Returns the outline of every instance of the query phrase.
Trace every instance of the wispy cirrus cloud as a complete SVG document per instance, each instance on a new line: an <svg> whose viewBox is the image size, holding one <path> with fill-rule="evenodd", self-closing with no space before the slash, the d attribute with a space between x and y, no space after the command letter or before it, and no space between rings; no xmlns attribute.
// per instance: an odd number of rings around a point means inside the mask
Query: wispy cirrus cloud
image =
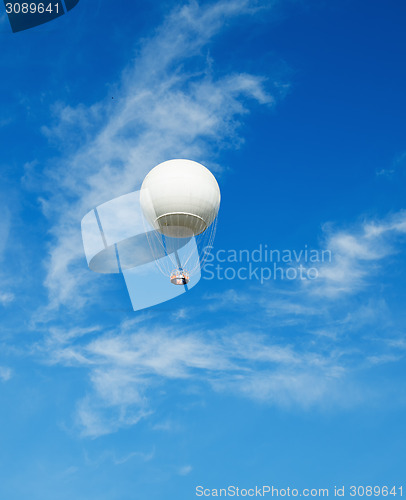
<svg viewBox="0 0 406 500"><path fill-rule="evenodd" d="M63 156L52 160L52 168L48 168L50 199L42 202L44 211L53 223L51 231L53 239L46 264L47 272L45 283L49 291L51 308L72 303L80 305L90 298L91 294L83 292L90 280L89 276L83 276L80 219L91 209L99 204L131 191L138 187L147 171L162 160L179 157L192 158L214 168L213 158L219 149L242 143L238 128L244 115L249 111L248 100L266 105L273 105L281 87L261 76L244 73L234 73L217 76L205 54L206 48L229 20L239 16L252 14L260 8L257 3L249 0L232 0L200 5L194 2L176 8L156 30L153 36L142 41L135 59L124 71L121 81L116 84L116 100L94 104L88 107L82 105L74 107L57 102L54 107L54 121L42 128L49 140L61 144Z"/></svg>
<svg viewBox="0 0 406 500"><path fill-rule="evenodd" d="M385 264L385 260L399 252L406 234L406 211L401 211L385 218L373 220L366 220L360 224L347 230L331 230L327 225L325 228L324 247L330 250L333 257L332 262L324 262L319 267L319 279L315 280L313 288L309 288L309 292L333 298L338 295L355 293L365 286L379 274Z"/></svg>
<svg viewBox="0 0 406 500"><path fill-rule="evenodd" d="M133 451L125 455L117 456L116 452L111 450L107 450L102 453L96 457L90 457L86 451L85 454L85 461L86 465L97 466L101 465L104 462L110 462L117 466L119 466L131 460L136 460L140 462L147 462L153 459L155 455L155 449L146 452L144 451Z"/></svg>
<svg viewBox="0 0 406 500"><path fill-rule="evenodd" d="M5 256L9 246L9 239L11 223L11 217L10 210L5 206L0 206L2 216L0 220L0 256L1 272L0 277L1 281L0 288L0 305L5 306L15 301L15 294L11 290L10 278L4 279L6 266L4 266L4 262Z"/></svg>
<svg viewBox="0 0 406 500"><path fill-rule="evenodd" d="M400 341L404 336L404 324L395 319L396 306L390 298L392 288L398 286L392 277L398 276L399 286L404 284L399 263L404 252L406 231L406 211L401 211L382 218L369 218L344 229L330 224L324 226L320 240L321 248L331 251L331 260L309 263L303 262L304 267L317 267L319 278L312 280L270 281L261 286L253 280L241 290L238 282L228 282L229 288L223 292L210 293L205 296L209 309L216 311L235 311L250 317L251 328L261 331L264 321L272 323L273 331L283 335L287 332L294 342L298 341L298 336L310 333L319 339L330 340L334 346L345 340L352 345L372 352L370 360L377 359L375 350L382 350L382 362L392 362L404 355L399 343L397 348L393 342ZM370 345L363 345L362 337L371 341ZM397 314L398 320L401 321L401 315Z"/></svg>
<svg viewBox="0 0 406 500"><path fill-rule="evenodd" d="M15 300L15 296L13 293L7 292L0 292L0 304L5 305L7 305L11 303Z"/></svg>
<svg viewBox="0 0 406 500"><path fill-rule="evenodd" d="M406 166L406 151L396 155L396 156L393 161L391 166L387 168L383 168L377 171L376 174L378 176L382 176L391 178L391 177L402 169Z"/></svg>
<svg viewBox="0 0 406 500"><path fill-rule="evenodd" d="M199 386L203 392L208 388L284 407L297 406L303 408L316 405L324 405L326 401L338 396L333 388L340 387L349 371L344 353L338 350L328 353L312 349L310 343L304 346L283 343L268 334L223 330L207 332L203 330L190 333L187 328L174 330L158 326L145 328L136 322L128 321L121 324L119 328L84 342L67 345L63 342L50 348L43 345L40 351L47 361L73 367L80 367L88 370L89 389L87 395L76 404L75 421L82 435L94 438L135 424L154 413L153 399L157 398L162 390L169 391L172 385L181 381L184 392Z"/></svg>
<svg viewBox="0 0 406 500"><path fill-rule="evenodd" d="M1 207L2 216L0 220L0 262L3 258L7 245L9 237L11 221L11 217L10 212L8 208L2 204Z"/></svg>
<svg viewBox="0 0 406 500"><path fill-rule="evenodd" d="M0 366L0 381L1 379L4 383L5 382L11 379L13 375L12 369L8 367L2 366Z"/></svg>
<svg viewBox="0 0 406 500"><path fill-rule="evenodd" d="M238 273L229 273L237 279L228 281L230 286L225 291L205 294L209 310L237 309L248 312L253 307L259 307L281 325L295 324L307 318L325 317L329 315L332 309L342 309L347 300L351 301L353 297L368 291L385 276L386 270L404 251L406 240L406 211L403 210L385 217L379 218L366 218L362 221L343 228L331 223L323 224L320 239L320 248L315 251L317 255L315 259L305 258L303 251L297 251L297 260L291 262L281 261L252 261L253 269L269 268L273 272L272 264L276 263L282 269L303 265L303 279L300 279L300 273L296 273L296 279L288 279L286 274L264 274L269 280L264 279L262 285L258 285L258 277L262 273L253 274L251 281L242 281L246 285L242 291L239 286ZM221 275L224 279L224 270L228 265L236 270L240 267L248 267L245 255L240 263L228 262L223 258L227 253L227 249L221 249L222 258L219 262L223 270ZM306 271L313 267L317 273L310 279L306 279ZM375 313L382 309L373 306L371 311ZM355 316L360 317L360 311L366 311L361 307ZM241 274L247 280L248 272ZM284 251L279 251L276 255L282 256Z"/></svg>

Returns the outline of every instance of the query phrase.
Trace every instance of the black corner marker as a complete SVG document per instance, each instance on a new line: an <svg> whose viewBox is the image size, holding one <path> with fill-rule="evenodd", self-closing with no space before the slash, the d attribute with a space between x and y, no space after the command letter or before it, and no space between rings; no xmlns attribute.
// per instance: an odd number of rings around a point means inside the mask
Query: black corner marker
<svg viewBox="0 0 406 500"><path fill-rule="evenodd" d="M26 30L53 20L65 14L65 9L70 10L78 4L79 0L65 0L65 7L62 0L33 0L26 2L22 0L3 0L13 33Z"/></svg>

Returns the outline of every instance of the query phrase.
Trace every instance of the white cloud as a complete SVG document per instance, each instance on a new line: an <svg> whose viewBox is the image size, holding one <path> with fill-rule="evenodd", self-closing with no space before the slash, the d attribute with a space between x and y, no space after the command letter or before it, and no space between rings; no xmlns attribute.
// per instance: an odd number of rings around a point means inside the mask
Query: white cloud
<svg viewBox="0 0 406 500"><path fill-rule="evenodd" d="M95 457L90 457L88 453L85 450L84 456L86 465L94 467L97 467L106 462L112 462L114 465L119 466L131 460L136 459L140 462L149 462L154 458L155 454L155 450L154 448L150 451L145 452L143 451L133 451L124 455L118 456L116 452L112 450L106 450L102 453Z"/></svg>
<svg viewBox="0 0 406 500"><path fill-rule="evenodd" d="M179 475L184 476L188 475L193 469L194 468L190 465L184 465L186 466L181 466L178 470Z"/></svg>
<svg viewBox="0 0 406 500"><path fill-rule="evenodd" d="M9 209L3 205L0 205L1 214L0 223L0 261L3 259L4 253L6 249L9 237L10 229L11 217Z"/></svg>
<svg viewBox="0 0 406 500"><path fill-rule="evenodd" d="M13 293L7 292L0 292L0 304L4 306L5 305L9 304L15 300L15 296Z"/></svg>
<svg viewBox="0 0 406 500"><path fill-rule="evenodd" d="M208 386L217 391L226 391L261 401L284 406L297 406L322 405L332 386L336 386L346 374L345 357L337 351L329 354L316 352L309 347L305 349L275 342L268 336L251 333L199 331L192 334L184 330L171 331L159 327L144 329L135 323L127 322L122 324L118 330L107 333L98 338L73 346L60 343L59 352L55 354L56 346L52 347L52 354L62 365L72 365L70 359L75 358L77 366L88 367L90 387L87 396L78 403L75 420L84 436L96 437L136 423L154 412L151 406L151 395L181 379L184 390L201 385ZM63 351L69 351L69 356L64 356Z"/></svg>
<svg viewBox="0 0 406 500"><path fill-rule="evenodd" d="M4 382L5 382L11 379L12 375L12 370L8 367L0 366L0 379Z"/></svg>
<svg viewBox="0 0 406 500"><path fill-rule="evenodd" d="M0 306L6 306L15 301L15 295L10 291L11 282L15 281L14 277L7 276L7 270L8 266L4 265L6 255L10 248L10 240L11 218L12 220L10 209L1 203L0 208L1 217L0 218L0 266L1 264L0 273Z"/></svg>
<svg viewBox="0 0 406 500"><path fill-rule="evenodd" d="M100 399L97 394L86 397L79 401L77 405L75 419L77 425L81 431L81 436L94 438L114 432L124 427L128 427L136 424L143 418L147 417L151 412L145 411L141 408L128 407L123 404L117 405L109 405L101 399Z"/></svg>
<svg viewBox="0 0 406 500"><path fill-rule="evenodd" d="M390 178L391 177L406 166L406 152L402 152L402 153L397 155L394 159L391 166L392 167L384 168L376 172L377 177L378 176L385 176Z"/></svg>
<svg viewBox="0 0 406 500"><path fill-rule="evenodd" d="M244 15L255 11L255 3L248 0L218 1L204 6L194 2L175 9L149 39L144 40L134 61L123 73L122 81L117 86L118 102L96 103L88 108L82 105L75 108L59 103L55 105L55 123L43 127L44 133L52 140L62 141L63 157L53 160L49 171L51 199L43 203L44 211L53 222L52 233L54 239L49 252L46 283L50 296L50 308L73 303L78 307L91 298L89 273L84 272L84 263L80 234L80 220L90 210L101 203L131 191L138 187L147 171L162 160L178 157L192 158L214 168L215 150L242 142L237 132L241 117L248 112L247 98L263 104L273 105L274 99L265 89L266 82L263 77L242 73L236 73L218 77L214 75L204 55L205 48L231 17Z"/></svg>
<svg viewBox="0 0 406 500"><path fill-rule="evenodd" d="M381 355L369 356L367 359L370 363L375 365L380 364L384 364L390 362L395 362L400 360L404 357L402 355L386 354L379 354Z"/></svg>
<svg viewBox="0 0 406 500"><path fill-rule="evenodd" d="M298 341L298 335L314 335L314 346L330 343L330 349L346 340L357 350L368 352L368 364L376 363L378 354L372 344L389 338L398 344L387 345L379 362L394 362L405 354L399 351L403 326L399 327L394 317L393 304L385 295L385 291L397 286L395 275L403 283L403 277L393 273L393 265L397 267L403 254L406 230L406 211L401 211L387 217L365 220L346 229L325 226L321 246L331 251L332 261L310 263L319 270L319 279L306 281L271 281L261 286L253 281L241 291L240 282L228 283L236 288L205 296L209 309L217 311L233 311L249 319L250 328L254 331L263 331L263 324L272 325L272 331L284 338L293 336L294 346Z"/></svg>
<svg viewBox="0 0 406 500"><path fill-rule="evenodd" d="M331 260L310 263L302 262L305 266L317 268L319 277L315 280L270 281L261 287L252 281L250 288L242 292L232 289L216 294L205 295L212 310L227 309L248 311L259 307L261 312L272 318L273 327L302 326L309 332L306 322L311 318L313 333L320 336L335 338L342 332L359 329L366 325L379 325L385 329L389 323L391 314L385 299L376 292L388 267L401 255L405 244L406 226L406 211L401 211L385 218L365 220L346 229L334 228L329 225L324 225L320 248L331 251ZM369 295L362 302L354 301L354 297L359 297L363 294Z"/></svg>
<svg viewBox="0 0 406 500"><path fill-rule="evenodd" d="M325 262L317 266L319 271L319 278L311 283L306 283L308 292L332 298L339 295L355 293L370 283L378 274L385 263L385 259L397 253L398 251L395 243L406 234L406 211L401 211L385 219L379 220L368 220L350 230L332 231L327 228L323 246L332 252L332 263Z"/></svg>
<svg viewBox="0 0 406 500"><path fill-rule="evenodd" d="M315 405L322 405L329 406L336 397L338 400L336 384L339 385L335 379L329 377L322 372L316 373L312 373L305 370L297 373L289 371L277 373L263 371L253 373L249 376L242 379L237 379L225 382L224 379L219 379L217 384L218 388L231 390L239 395L243 395L250 398L269 403L285 408L289 408L293 406L299 406L306 409ZM347 393L348 398L353 399L351 395ZM342 393L339 398L342 399Z"/></svg>
<svg viewBox="0 0 406 500"><path fill-rule="evenodd" d="M278 263L282 268L291 266L296 267L302 264L305 270L314 267L318 275L316 279L292 280L265 280L262 286L255 280L243 282L250 285L241 290L238 281L228 281L229 289L215 293L209 293L204 296L210 311L228 310L250 311L254 307L260 307L272 320L274 325L285 326L303 323L305 318L326 318L337 305L337 298L341 301L348 300L353 296L366 291L370 291L386 272L386 266L390 265L401 253L405 243L406 229L406 211L402 211L380 219L369 219L345 229L336 228L329 224L324 224L320 242L320 249L314 250L317 255L316 261L311 261L311 252L306 262L303 251L301 260L287 264ZM376 316L375 312L382 312L381 303L377 311L376 303L368 308L368 313ZM270 267L270 261L254 262L253 268ZM352 318L360 320L361 307L356 314L351 312ZM237 269L239 264L227 263ZM241 265L248 266L244 260Z"/></svg>

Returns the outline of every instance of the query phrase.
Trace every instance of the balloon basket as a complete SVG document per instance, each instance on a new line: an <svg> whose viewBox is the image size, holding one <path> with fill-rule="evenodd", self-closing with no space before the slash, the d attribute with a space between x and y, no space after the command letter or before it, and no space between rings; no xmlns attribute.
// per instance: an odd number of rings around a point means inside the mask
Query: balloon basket
<svg viewBox="0 0 406 500"><path fill-rule="evenodd" d="M170 280L172 284L177 285L186 285L189 281L190 280L189 275L187 272L181 269L177 269L172 272L170 276Z"/></svg>

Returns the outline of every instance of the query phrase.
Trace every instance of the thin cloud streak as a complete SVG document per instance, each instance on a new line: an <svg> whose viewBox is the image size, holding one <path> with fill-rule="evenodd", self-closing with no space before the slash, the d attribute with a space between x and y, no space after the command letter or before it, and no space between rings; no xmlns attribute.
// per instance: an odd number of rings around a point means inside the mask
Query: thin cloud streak
<svg viewBox="0 0 406 500"><path fill-rule="evenodd" d="M13 293L7 292L0 292L0 304L4 306L14 302L15 298L15 296Z"/></svg>
<svg viewBox="0 0 406 500"><path fill-rule="evenodd" d="M330 250L333 256L333 263L323 263L319 268L319 279L314 281L311 286L307 287L308 291L314 294L332 298L345 294L351 294L359 291L374 279L379 273L387 258L394 255L398 252L396 245L406 233L406 211L401 211L391 216L380 220L368 220L352 230L330 232L327 228L324 247Z"/></svg>
<svg viewBox="0 0 406 500"><path fill-rule="evenodd" d="M6 382L12 378L13 374L13 372L11 368L3 366L0 366L0 380L4 382Z"/></svg>

